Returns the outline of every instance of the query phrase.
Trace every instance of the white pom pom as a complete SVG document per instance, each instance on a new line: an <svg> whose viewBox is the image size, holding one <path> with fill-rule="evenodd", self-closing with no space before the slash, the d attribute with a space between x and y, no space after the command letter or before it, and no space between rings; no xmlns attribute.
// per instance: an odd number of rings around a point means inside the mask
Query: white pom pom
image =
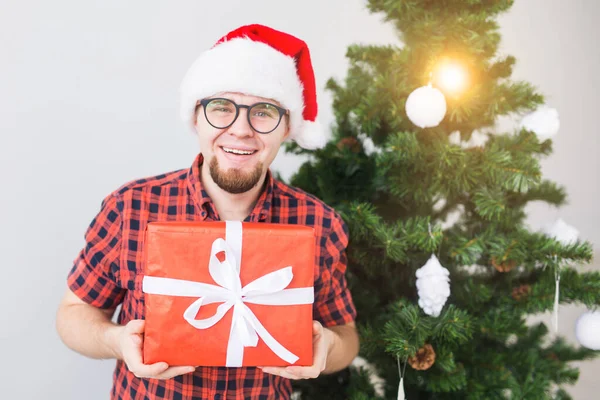
<svg viewBox="0 0 600 400"><path fill-rule="evenodd" d="M429 86L423 86L413 91L407 99L405 109L410 120L416 125L422 128L435 127L443 120L446 112L446 102L443 93L437 89Z"/></svg>
<svg viewBox="0 0 600 400"><path fill-rule="evenodd" d="M560 125L558 112L556 109L543 106L523 118L520 125L521 129L525 129L535 133L540 141L543 141L557 135Z"/></svg>
<svg viewBox="0 0 600 400"><path fill-rule="evenodd" d="M558 219L551 225L546 226L544 229L546 235L555 239L564 245L574 244L578 240L579 234L578 230L572 226L571 226L566 223L562 219Z"/></svg>
<svg viewBox="0 0 600 400"><path fill-rule="evenodd" d="M300 129L298 131L294 136L290 138L297 142L303 148L311 150L320 148L324 147L328 139L326 134L320 122L316 121L310 121L304 120L301 125Z"/></svg>
<svg viewBox="0 0 600 400"><path fill-rule="evenodd" d="M600 311L587 311L580 316L576 321L575 332L577 339L581 345L593 350L600 350Z"/></svg>
<svg viewBox="0 0 600 400"><path fill-rule="evenodd" d="M445 303L450 294L449 275L449 271L440 264L436 256L432 255L425 265L416 271L417 280L416 282L419 298L418 304L426 314L436 317L440 314Z"/></svg>

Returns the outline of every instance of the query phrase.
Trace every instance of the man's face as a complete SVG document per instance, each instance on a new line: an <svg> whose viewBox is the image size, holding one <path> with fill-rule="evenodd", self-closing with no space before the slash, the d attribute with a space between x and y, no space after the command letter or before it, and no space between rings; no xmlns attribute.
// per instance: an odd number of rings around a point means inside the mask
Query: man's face
<svg viewBox="0 0 600 400"><path fill-rule="evenodd" d="M256 186L264 178L282 143L289 135L287 116L283 117L278 127L270 133L262 134L254 131L248 122L247 115L248 109L240 109L238 117L230 127L223 129L214 128L207 120L202 105L197 110L195 124L201 149L204 159L204 166L208 166L211 178L220 188L231 193L244 193ZM231 100L239 105L251 105L261 102L268 102L279 106L280 104L273 100L264 98L233 93L223 93L213 97L225 98ZM241 152L245 154L235 154Z"/></svg>

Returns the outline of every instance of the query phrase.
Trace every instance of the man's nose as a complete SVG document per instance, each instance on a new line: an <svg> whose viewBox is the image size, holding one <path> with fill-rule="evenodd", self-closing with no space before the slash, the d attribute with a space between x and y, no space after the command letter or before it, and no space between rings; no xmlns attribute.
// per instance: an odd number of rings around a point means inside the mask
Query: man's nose
<svg viewBox="0 0 600 400"><path fill-rule="evenodd" d="M232 125L228 128L228 132L231 134L242 137L254 135L254 132L248 121L248 115L249 109L245 108L240 108L239 113L237 118Z"/></svg>

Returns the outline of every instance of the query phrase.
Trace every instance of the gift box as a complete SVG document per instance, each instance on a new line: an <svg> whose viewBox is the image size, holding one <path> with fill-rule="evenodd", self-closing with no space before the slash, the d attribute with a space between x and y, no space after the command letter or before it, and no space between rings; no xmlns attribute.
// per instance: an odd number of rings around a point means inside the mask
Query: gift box
<svg viewBox="0 0 600 400"><path fill-rule="evenodd" d="M312 305L314 301L315 239L314 229L307 226L227 221L223 222L179 222L149 223L145 233L145 271L143 282L146 321L143 350L144 363L166 362L171 365L214 366L261 366L312 365Z"/></svg>

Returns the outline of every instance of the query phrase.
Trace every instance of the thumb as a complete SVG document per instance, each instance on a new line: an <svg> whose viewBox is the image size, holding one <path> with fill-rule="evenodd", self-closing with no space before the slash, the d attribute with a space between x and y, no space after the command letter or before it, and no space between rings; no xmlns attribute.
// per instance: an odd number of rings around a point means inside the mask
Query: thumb
<svg viewBox="0 0 600 400"><path fill-rule="evenodd" d="M131 320L126 326L126 331L131 334L140 334L144 332L145 328L145 321L143 320Z"/></svg>
<svg viewBox="0 0 600 400"><path fill-rule="evenodd" d="M313 336L319 335L322 334L323 328L320 322L316 321L313 321Z"/></svg>

